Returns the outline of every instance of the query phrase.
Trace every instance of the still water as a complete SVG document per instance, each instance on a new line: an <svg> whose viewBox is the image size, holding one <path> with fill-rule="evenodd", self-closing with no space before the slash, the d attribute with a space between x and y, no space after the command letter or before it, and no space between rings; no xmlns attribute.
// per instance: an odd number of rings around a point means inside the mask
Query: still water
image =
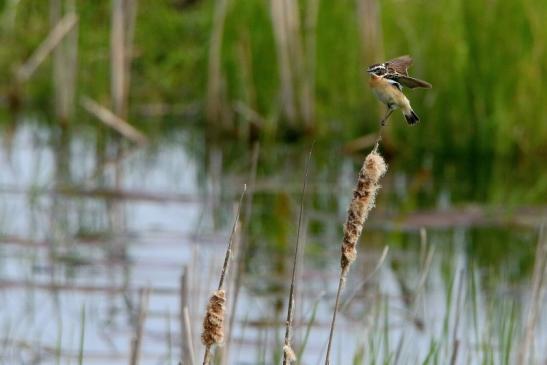
<svg viewBox="0 0 547 365"><path fill-rule="evenodd" d="M236 207L244 183L249 187L242 214L238 256L228 277L228 314L235 308L229 297L237 290L238 300L224 354L225 364L279 364L293 249L295 242L305 159L310 144L263 146L209 139L202 130L174 130L157 137L147 146L135 147L112 138L109 145L102 143L93 130L66 132L46 128L29 120L3 141L0 156L0 340L0 364L76 364L81 353L85 364L128 364L139 308L139 295L145 287L150 289L140 353L142 364L178 364L181 351L181 274L187 269L187 301L197 362L201 361L200 327L206 300L216 286ZM426 359L442 364L455 355L455 363L510 363L516 359L531 306L532 277L539 227L547 215L546 205L515 205L505 207L472 198L466 199L466 187L477 183L475 174L454 179L437 174L430 159L418 166L393 159L359 247L359 257L347 280L335 335L332 360L337 364L369 363L373 360L413 365ZM362 157L344 154L339 146L317 144L314 151L303 220L303 251L297 276L294 346L302 364L322 364L339 272L339 248L345 212ZM539 305L532 348L535 363L547 361L547 313ZM238 270L242 273L238 285L234 281Z"/></svg>

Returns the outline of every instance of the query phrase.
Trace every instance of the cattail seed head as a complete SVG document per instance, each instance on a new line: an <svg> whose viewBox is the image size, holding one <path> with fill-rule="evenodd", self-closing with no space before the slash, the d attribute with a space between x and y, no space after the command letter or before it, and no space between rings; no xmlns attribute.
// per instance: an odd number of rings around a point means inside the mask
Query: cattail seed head
<svg viewBox="0 0 547 365"><path fill-rule="evenodd" d="M201 337L203 345L209 346L222 343L224 338L224 326L223 328L224 321L225 303L226 299L224 290L215 291L209 300L206 313L203 324L203 332Z"/></svg>
<svg viewBox="0 0 547 365"><path fill-rule="evenodd" d="M346 222L344 226L344 236L341 250L342 254L341 260L342 274L345 278L351 264L355 261L357 255L356 246L366 220L370 211L374 207L375 197L380 186L378 182L388 169L382 156L373 150L366 158L360 171L357 184L353 194L353 197L348 210L348 214Z"/></svg>
<svg viewBox="0 0 547 365"><path fill-rule="evenodd" d="M290 363L295 362L297 358L296 357L296 353L295 355L294 351L290 345L287 344L283 346L283 350L287 360Z"/></svg>

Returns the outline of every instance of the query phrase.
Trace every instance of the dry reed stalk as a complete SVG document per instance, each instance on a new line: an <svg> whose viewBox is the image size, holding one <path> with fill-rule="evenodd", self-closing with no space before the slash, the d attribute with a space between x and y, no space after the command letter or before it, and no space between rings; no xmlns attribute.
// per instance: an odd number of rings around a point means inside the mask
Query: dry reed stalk
<svg viewBox="0 0 547 365"><path fill-rule="evenodd" d="M296 97L295 102L297 109L297 118L301 119L306 125L311 117L309 108L311 107L311 91L308 83L304 61L304 51L302 47L302 40L300 26L300 14L298 1L288 0L280 0L284 2L284 16L287 38L287 43L290 60L290 65L292 68L294 93Z"/></svg>
<svg viewBox="0 0 547 365"><path fill-rule="evenodd" d="M64 69L66 65L64 56L63 41L53 51L53 76L55 95L55 106L57 115L59 116L63 95L62 95L65 90L63 87ZM49 19L51 30L61 20L62 12L62 7L61 0L49 0Z"/></svg>
<svg viewBox="0 0 547 365"><path fill-rule="evenodd" d="M374 207L375 197L380 186L379 181L387 170L386 164L381 155L377 152L378 144L366 158L360 171L356 187L354 191L352 200L349 207L347 219L344 228L344 234L341 251L341 269L333 314L328 341L325 365L330 365L330 354L337 312L339 306L340 296L346 277L351 265L355 260L357 255L356 246L366 220L370 211Z"/></svg>
<svg viewBox="0 0 547 365"><path fill-rule="evenodd" d="M310 0L306 14L306 28L307 38L303 39L301 30L299 6L297 1L287 0L271 1L271 15L276 47L281 87L281 107L283 116L290 123L295 125L297 121L301 120L307 128L311 128L314 116L314 79L313 75L315 67L315 33L318 11L318 0ZM306 48L302 47L305 42Z"/></svg>
<svg viewBox="0 0 547 365"><path fill-rule="evenodd" d="M383 39L380 9L381 2L378 0L357 0L357 16L361 38L363 61L364 66L379 62L384 59ZM365 73L362 73L366 83L369 76ZM381 104L378 104L378 110L383 110Z"/></svg>
<svg viewBox="0 0 547 365"><path fill-rule="evenodd" d="M187 356L184 365L195 365L195 357L192 337L191 322L188 307L184 307L183 311L184 331L185 336L187 345L186 346L188 350Z"/></svg>
<svg viewBox="0 0 547 365"><path fill-rule="evenodd" d="M241 232L247 232L248 225L251 219L252 211L252 205L255 188L258 164L260 152L260 143L256 141L253 145L251 159L251 166L248 181L248 194L243 211L243 215ZM243 255L238 255L236 261L236 266L234 278L234 287L233 298L230 315L229 327L233 328L236 316L239 295L239 291L241 287L241 280L245 266ZM248 241L245 235L241 233L240 238L240 252L246 252ZM232 337L228 337L227 347L231 348Z"/></svg>
<svg viewBox="0 0 547 365"><path fill-rule="evenodd" d="M136 14L136 0L112 0L112 12L110 45L111 49L111 81L112 107L115 114L123 119L127 117L128 102L130 79L130 69L132 54L132 45L134 33Z"/></svg>
<svg viewBox="0 0 547 365"><path fill-rule="evenodd" d="M187 325L185 315L188 310L188 302L190 291L189 275L188 270L188 266L183 267L183 272L180 279L180 311L179 316L181 339L180 343L181 349L181 358L184 364L188 364L195 365L191 355L193 351L191 344L192 340L189 334L188 328L190 328L189 323Z"/></svg>
<svg viewBox="0 0 547 365"><path fill-rule="evenodd" d="M66 43L64 48L65 52L64 56L65 60L65 75L62 86L64 90L60 105L59 115L66 119L73 117L76 102L78 63L78 50L79 28L79 24L77 23L66 37ZM76 0L68 0L67 7L68 12L76 12Z"/></svg>
<svg viewBox="0 0 547 365"><path fill-rule="evenodd" d="M146 319L150 289L146 288L140 290L139 305L139 310L135 332L134 336L131 342L131 348L130 365L138 365L139 362L140 352L144 327L144 323Z"/></svg>
<svg viewBox="0 0 547 365"><path fill-rule="evenodd" d="M209 364L211 355L211 349L213 345L218 345L222 343L224 339L224 319L226 296L224 288L224 281L229 268L229 264L231 256L234 239L238 225L241 208L246 189L246 184L241 194L236 215L229 240L221 273L217 290L213 293L208 302L207 309L204 319L202 337L201 335L202 342L205 347L203 365Z"/></svg>
<svg viewBox="0 0 547 365"><path fill-rule="evenodd" d="M234 269L237 273L237 265L240 261L238 260L241 250L241 222L238 222L238 225L235 231L233 242L233 252L232 254L234 263L236 266ZM235 297L231 295L229 300L226 305L231 309L230 314L230 319L225 325L225 343L230 343L233 326L233 310ZM218 363L224 365L228 365L228 362L231 348L228 346L224 346L218 349ZM227 285L227 290L231 293L235 292L236 279L236 275L232 275Z"/></svg>
<svg viewBox="0 0 547 365"><path fill-rule="evenodd" d="M69 13L62 18L55 26L48 35L27 61L16 71L16 76L19 82L23 82L28 80L31 77L38 67L46 58L59 44L67 34L71 31L78 21L78 16L73 13Z"/></svg>
<svg viewBox="0 0 547 365"><path fill-rule="evenodd" d="M84 96L80 102L81 106L96 117L102 122L115 130L128 139L138 144L144 144L148 141L145 135L123 119L118 114L111 111L89 98Z"/></svg>
<svg viewBox="0 0 547 365"><path fill-rule="evenodd" d="M229 120L225 114L223 88L223 78L221 66L221 52L225 21L228 7L228 0L216 0L214 9L213 26L211 33L211 37L209 49L208 70L207 99L207 120L212 124L221 121L227 128L226 124Z"/></svg>
<svg viewBox="0 0 547 365"><path fill-rule="evenodd" d="M305 169L304 180L302 188L302 194L298 222L296 242L293 261L292 275L289 296L289 300L287 312L286 327L283 350L283 365L288 365L291 363L296 361L296 356L291 346L293 319L294 319L295 285L296 272L299 255L301 241L300 238L304 206L306 192L313 146L313 143L308 155Z"/></svg>
<svg viewBox="0 0 547 365"><path fill-rule="evenodd" d="M111 86L112 108L115 114L121 118L125 118L125 78L126 74L125 67L125 19L124 0L112 0L112 17L110 46L111 48Z"/></svg>
<svg viewBox="0 0 547 365"><path fill-rule="evenodd" d="M72 29L61 42L53 51L53 74L55 101L55 108L56 114L62 123L66 123L73 115L76 84L76 77L78 46L78 24L76 23ZM63 13L62 0L50 0L50 22L52 29L61 19ZM67 13L76 13L76 9L75 0L67 0L65 8Z"/></svg>
<svg viewBox="0 0 547 365"><path fill-rule="evenodd" d="M358 0L357 5L357 14L360 27L361 38L362 42L364 59L363 59L365 66L379 61L384 58L383 53L382 30L380 12L378 0Z"/></svg>
<svg viewBox="0 0 547 365"><path fill-rule="evenodd" d="M281 86L281 106L285 117L290 122L295 122L297 115L294 95L293 72L291 65L291 58L288 38L291 36L288 31L286 23L286 4L285 0L278 0L276 1L271 1L271 10L272 22L276 44L280 78Z"/></svg>
<svg viewBox="0 0 547 365"><path fill-rule="evenodd" d="M540 231L535 257L535 261L532 280L532 288L529 311L524 331L524 336L518 354L517 364L522 365L528 364L530 360L529 358L535 335L535 329L540 314L543 301L544 289L544 284L547 274L547 234L545 231L545 225L542 225Z"/></svg>
<svg viewBox="0 0 547 365"><path fill-rule="evenodd" d="M126 0L125 7L125 42L124 46L125 74L124 80L125 84L124 86L126 101L126 109L127 107L130 87L131 75L131 66L133 55L133 48L135 29L136 25L137 11L137 6L138 0Z"/></svg>
<svg viewBox="0 0 547 365"><path fill-rule="evenodd" d="M459 279L455 306L454 309L455 322L454 324L452 337L453 343L450 364L455 365L457 360L460 344L460 340L456 337L458 336L459 324L461 316L461 308L464 304L465 300L465 293L463 284L464 284L465 274L462 268L459 273Z"/></svg>
<svg viewBox="0 0 547 365"><path fill-rule="evenodd" d="M307 5L305 23L305 41L306 63L302 63L304 67L300 71L304 78L301 100L303 120L307 127L311 129L315 116L315 79L316 61L317 57L316 52L317 26L319 10L319 0L308 0Z"/></svg>
<svg viewBox="0 0 547 365"><path fill-rule="evenodd" d="M246 29L242 34L238 43L237 51L239 63L240 64L241 76L243 87L244 102L238 102L241 104L245 105L247 109L252 111L257 110L257 98L255 84L253 76L253 62L251 42L249 33Z"/></svg>

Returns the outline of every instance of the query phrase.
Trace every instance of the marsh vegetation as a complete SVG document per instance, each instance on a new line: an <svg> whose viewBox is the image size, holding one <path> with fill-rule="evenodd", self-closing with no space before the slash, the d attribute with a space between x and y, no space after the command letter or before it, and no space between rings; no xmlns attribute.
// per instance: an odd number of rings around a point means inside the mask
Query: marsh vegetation
<svg viewBox="0 0 547 365"><path fill-rule="evenodd" d="M540 364L546 360L547 322L544 294L547 238L540 230L547 218L547 104L542 88L547 80L546 27L547 3L530 1L353 1L123 0L101 1L51 0L0 0L0 162L0 363L9 364L178 364L200 364L205 351L199 340L206 306L214 289L225 290L224 346L212 346L210 361L215 364L278 364L283 362L289 290L294 298L289 342L299 364L324 363L340 272L340 241L358 172L375 141L382 110L366 87L365 65L408 52L416 59L412 72L435 85L428 93L413 91L408 93L423 122L411 129L395 114L383 131L380 152L390 166L358 246L359 251L340 297L330 359L332 364ZM233 243L229 270L220 288L218 282L228 241ZM296 241L300 241L295 271L292 275ZM303 172L313 143L308 178ZM244 184L246 197L238 204Z"/></svg>

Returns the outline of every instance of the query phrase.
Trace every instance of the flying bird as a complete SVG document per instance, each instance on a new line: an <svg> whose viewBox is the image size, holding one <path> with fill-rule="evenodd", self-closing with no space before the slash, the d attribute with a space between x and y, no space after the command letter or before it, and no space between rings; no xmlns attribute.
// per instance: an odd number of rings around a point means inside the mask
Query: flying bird
<svg viewBox="0 0 547 365"><path fill-rule="evenodd" d="M410 88L432 88L431 83L408 76L408 69L412 63L412 58L406 55L378 64L373 64L366 70L370 75L369 85L378 99L387 106L388 110L381 122L382 127L388 118L395 109L400 108L408 124L413 125L419 122L419 118L413 110L409 101L402 91L404 86Z"/></svg>

